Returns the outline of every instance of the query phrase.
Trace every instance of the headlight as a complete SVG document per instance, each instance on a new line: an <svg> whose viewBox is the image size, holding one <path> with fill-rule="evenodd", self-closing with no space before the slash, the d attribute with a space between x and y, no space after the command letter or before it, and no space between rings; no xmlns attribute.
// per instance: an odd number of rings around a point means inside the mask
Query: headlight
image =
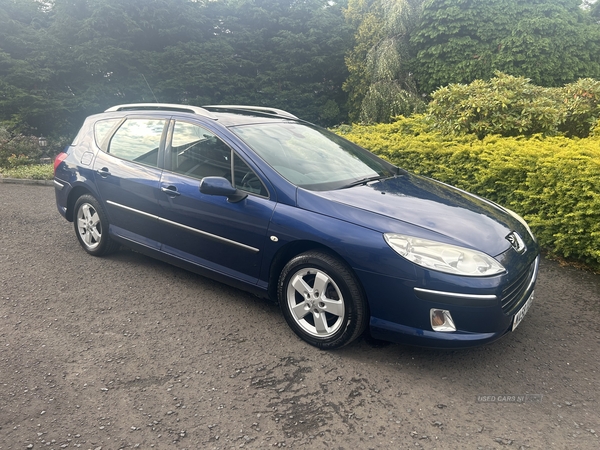
<svg viewBox="0 0 600 450"><path fill-rule="evenodd" d="M414 263L426 268L442 272L466 276L489 276L501 273L506 270L498 261L486 254L478 251L430 240L392 233L385 233L384 238L391 248L403 257Z"/></svg>
<svg viewBox="0 0 600 450"><path fill-rule="evenodd" d="M537 241L530 228L526 221L518 214L508 208L502 207L508 213L517 220L526 228L533 240L537 242Z"/></svg>

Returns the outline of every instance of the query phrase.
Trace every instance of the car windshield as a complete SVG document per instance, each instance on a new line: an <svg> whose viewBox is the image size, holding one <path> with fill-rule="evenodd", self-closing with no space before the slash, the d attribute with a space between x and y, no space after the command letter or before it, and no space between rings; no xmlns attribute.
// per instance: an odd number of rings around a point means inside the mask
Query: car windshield
<svg viewBox="0 0 600 450"><path fill-rule="evenodd" d="M232 131L248 145L266 162L283 177L297 186L311 190L330 190L344 188L374 180L394 176L397 172L397 168L356 145L324 129L294 122L278 122L274 123L255 124L233 127Z"/></svg>

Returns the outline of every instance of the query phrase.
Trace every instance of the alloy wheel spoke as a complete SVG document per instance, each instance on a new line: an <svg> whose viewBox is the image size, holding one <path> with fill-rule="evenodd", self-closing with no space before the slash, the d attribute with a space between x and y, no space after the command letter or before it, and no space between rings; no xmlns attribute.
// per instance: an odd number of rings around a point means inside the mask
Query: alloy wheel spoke
<svg viewBox="0 0 600 450"><path fill-rule="evenodd" d="M342 301L338 300L334 300L325 298L321 298L321 302L325 305L322 309L327 312L338 317L342 317L344 314L344 306Z"/></svg>
<svg viewBox="0 0 600 450"><path fill-rule="evenodd" d="M91 206L87 204L84 204L81 209L85 220L88 221L89 221L92 215L91 211Z"/></svg>
<svg viewBox="0 0 600 450"><path fill-rule="evenodd" d="M101 235L98 231L96 227L93 227L88 234L92 236L95 242L99 242L101 237Z"/></svg>
<svg viewBox="0 0 600 450"><path fill-rule="evenodd" d="M304 301L300 303L291 308L292 313L296 319L298 321L303 319L306 315L310 313L310 309L307 306L306 302Z"/></svg>
<svg viewBox="0 0 600 450"><path fill-rule="evenodd" d="M316 276L315 277L313 290L317 292L320 297L325 291L326 287L330 280L328 276L325 274L321 272L317 272Z"/></svg>
<svg viewBox="0 0 600 450"><path fill-rule="evenodd" d="M81 236L83 240L87 246L91 246L93 243L92 238L92 234L86 231Z"/></svg>
<svg viewBox="0 0 600 450"><path fill-rule="evenodd" d="M98 224L99 224L100 220L99 216L96 211L94 211L90 218L92 226L95 228L97 228Z"/></svg>
<svg viewBox="0 0 600 450"><path fill-rule="evenodd" d="M329 332L329 328L326 321L325 313L321 312L319 313L313 313L314 320L315 326L317 333L321 334L325 334Z"/></svg>
<svg viewBox="0 0 600 450"><path fill-rule="evenodd" d="M302 295L303 298L305 298L305 294L310 292L311 294L312 290L300 275L296 275L292 281L292 285L297 292Z"/></svg>
<svg viewBox="0 0 600 450"><path fill-rule="evenodd" d="M78 217L77 221L78 225L78 228L81 230L85 230L86 226L86 222L85 218L81 217Z"/></svg>

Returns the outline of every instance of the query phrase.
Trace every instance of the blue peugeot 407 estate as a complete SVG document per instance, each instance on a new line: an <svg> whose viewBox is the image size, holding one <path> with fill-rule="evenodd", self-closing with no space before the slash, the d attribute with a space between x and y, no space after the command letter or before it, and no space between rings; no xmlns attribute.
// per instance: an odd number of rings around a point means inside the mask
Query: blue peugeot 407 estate
<svg viewBox="0 0 600 450"><path fill-rule="evenodd" d="M532 303L539 259L539 247L525 221L516 214L489 201L425 177L414 175L381 159L366 150L330 132L275 108L227 105L198 107L168 104L131 104L117 106L87 118L72 144L56 157L54 181L58 210L73 225L82 249L95 256L107 255L122 245L278 302L288 324L299 337L318 348L331 349L347 345L368 329L375 339L438 347L465 347L491 342L518 327Z"/></svg>

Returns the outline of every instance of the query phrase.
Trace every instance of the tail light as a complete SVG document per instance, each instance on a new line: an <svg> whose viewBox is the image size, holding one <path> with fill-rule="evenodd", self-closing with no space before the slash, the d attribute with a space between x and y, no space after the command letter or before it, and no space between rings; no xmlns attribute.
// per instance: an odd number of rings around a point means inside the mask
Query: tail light
<svg viewBox="0 0 600 450"><path fill-rule="evenodd" d="M56 170L60 163L68 157L67 153L61 152L56 157L54 161L54 174L56 174Z"/></svg>

